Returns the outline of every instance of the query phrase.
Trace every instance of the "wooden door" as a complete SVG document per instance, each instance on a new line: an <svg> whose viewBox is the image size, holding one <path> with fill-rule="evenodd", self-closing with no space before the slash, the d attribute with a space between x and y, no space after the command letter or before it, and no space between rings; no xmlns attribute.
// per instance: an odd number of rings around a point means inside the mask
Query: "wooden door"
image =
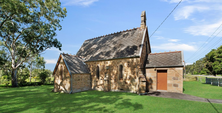
<svg viewBox="0 0 222 113"><path fill-rule="evenodd" d="M157 90L167 90L167 70L158 70L157 73Z"/></svg>

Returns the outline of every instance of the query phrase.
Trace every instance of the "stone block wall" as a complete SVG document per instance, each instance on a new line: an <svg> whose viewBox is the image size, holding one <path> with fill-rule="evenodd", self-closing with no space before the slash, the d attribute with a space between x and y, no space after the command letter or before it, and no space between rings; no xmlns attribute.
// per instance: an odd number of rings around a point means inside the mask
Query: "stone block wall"
<svg viewBox="0 0 222 113"><path fill-rule="evenodd" d="M62 58L61 58L59 63L58 66L58 67L54 75L54 92L62 92L69 93L70 91L70 75L66 66L65 67L65 63L64 63Z"/></svg>
<svg viewBox="0 0 222 113"><path fill-rule="evenodd" d="M146 71L146 76L148 84L147 87L149 90L150 91L156 91L157 89L157 70L167 70L167 91L170 92L174 92L183 93L183 67L178 67L176 68L147 68Z"/></svg>
<svg viewBox="0 0 222 113"><path fill-rule="evenodd" d="M72 74L72 93L83 91L85 91L91 89L91 85L90 74Z"/></svg>
<svg viewBox="0 0 222 113"><path fill-rule="evenodd" d="M96 61L86 62L86 64L87 64L91 74L92 84L92 89L94 89L102 91L108 91L106 90L113 91L126 91L133 92L135 93L139 91L139 75L142 74L140 67L140 58L126 58L124 59L118 59L106 61ZM123 67L123 78L121 79L119 79L119 66L122 65ZM99 73L100 77L98 79L96 75L97 69L97 65L99 68ZM105 82L105 87L104 85Z"/></svg>

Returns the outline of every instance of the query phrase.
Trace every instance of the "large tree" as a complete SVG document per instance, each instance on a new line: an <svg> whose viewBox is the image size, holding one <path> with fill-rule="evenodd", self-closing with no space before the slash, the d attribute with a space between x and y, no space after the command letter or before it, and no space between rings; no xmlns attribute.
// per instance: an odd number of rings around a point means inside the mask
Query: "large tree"
<svg viewBox="0 0 222 113"><path fill-rule="evenodd" d="M12 86L17 87L17 68L22 64L27 61L31 58L49 48L53 47L61 49L62 44L55 38L57 30L61 30L62 26L60 25L60 21L65 17L67 12L65 8L61 9L61 4L59 0L0 0L0 37L6 48L11 57L12 79Z"/></svg>
<svg viewBox="0 0 222 113"><path fill-rule="evenodd" d="M218 47L215 53L214 58L214 62L212 63L213 67L213 71L214 70L216 74L222 74L222 46Z"/></svg>
<svg viewBox="0 0 222 113"><path fill-rule="evenodd" d="M222 46L221 46L216 49L212 49L209 53L206 54L204 58L202 58L191 65L186 66L187 73L196 74L206 74L204 75L208 74L217 76L215 75L220 74L222 74Z"/></svg>
<svg viewBox="0 0 222 113"><path fill-rule="evenodd" d="M216 49L212 49L206 56L205 54L206 60L206 68L209 70L210 74L215 75L216 75L216 73L213 67L215 66L213 64L215 61L216 50L217 51Z"/></svg>
<svg viewBox="0 0 222 113"><path fill-rule="evenodd" d="M30 71L29 75L30 77L30 81L31 83L32 73L33 69L37 68L38 69L42 67L42 68L46 68L45 67L46 62L44 61L44 57L39 56L41 55L36 55L38 56L34 57L27 62L28 63L29 73Z"/></svg>

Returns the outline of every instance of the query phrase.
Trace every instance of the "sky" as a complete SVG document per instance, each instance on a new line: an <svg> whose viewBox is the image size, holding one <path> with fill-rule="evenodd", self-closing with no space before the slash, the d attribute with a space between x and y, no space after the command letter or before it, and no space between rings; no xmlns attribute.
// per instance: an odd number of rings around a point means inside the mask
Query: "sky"
<svg viewBox="0 0 222 113"><path fill-rule="evenodd" d="M133 28L140 27L142 11L146 11L148 33L151 35L181 0L61 0L61 7L66 7L67 11L67 15L60 24L62 25L62 30L57 32L56 38L62 43L62 50L51 48L41 54L44 58L46 62L46 69L54 70L57 61L60 53L76 54L79 49L85 40L100 36ZM152 53L175 51L183 51L186 64L190 64L203 57L212 49L215 49L222 45L222 27L219 26L222 24L222 0L183 0L181 3L156 32L150 38L151 49Z"/></svg>

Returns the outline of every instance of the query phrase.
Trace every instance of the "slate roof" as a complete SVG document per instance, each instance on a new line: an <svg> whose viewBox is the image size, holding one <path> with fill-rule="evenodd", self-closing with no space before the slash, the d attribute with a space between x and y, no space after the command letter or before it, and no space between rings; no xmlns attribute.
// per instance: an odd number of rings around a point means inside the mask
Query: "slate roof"
<svg viewBox="0 0 222 113"><path fill-rule="evenodd" d="M150 53L148 56L148 60L146 66L147 67L162 67L177 66L183 66L183 59L182 55L183 56L181 51L173 51L175 52L171 52L157 53Z"/></svg>
<svg viewBox="0 0 222 113"><path fill-rule="evenodd" d="M67 67L70 71L71 74L80 73L90 73L86 65L87 64L85 64L83 59L73 55L63 54L62 55L62 56Z"/></svg>
<svg viewBox="0 0 222 113"><path fill-rule="evenodd" d="M145 29L138 28L134 28L134 29L123 31L107 35L91 39L85 41L79 50L76 55L79 56L83 57L86 61L94 61L99 60L112 59L130 57L135 57L140 56L141 42L142 44L143 37L145 30Z"/></svg>

